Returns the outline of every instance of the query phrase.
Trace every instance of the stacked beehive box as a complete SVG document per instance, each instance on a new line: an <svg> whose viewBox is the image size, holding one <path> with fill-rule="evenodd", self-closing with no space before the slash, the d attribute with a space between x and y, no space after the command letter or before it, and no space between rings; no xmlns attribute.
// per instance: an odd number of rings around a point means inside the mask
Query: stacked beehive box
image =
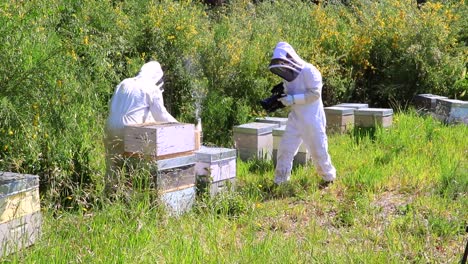
<svg viewBox="0 0 468 264"><path fill-rule="evenodd" d="M39 180L38 176L21 174L6 172L0 172L0 257L16 251L33 244L38 239L40 232L42 219L40 210L39 187Z"/></svg>
<svg viewBox="0 0 468 264"><path fill-rule="evenodd" d="M464 101L452 99L442 98L437 98L435 108L433 115L438 119L446 123L456 124L459 123L468 124L468 101Z"/></svg>
<svg viewBox="0 0 468 264"><path fill-rule="evenodd" d="M354 108L341 107L337 106L330 107L324 107L326 117L327 131L333 133L335 132L342 133L348 130L354 126Z"/></svg>
<svg viewBox="0 0 468 264"><path fill-rule="evenodd" d="M153 123L125 126L125 136L124 141L125 155L133 159L133 164L137 164L141 162L151 166L149 168L157 189L161 195L161 199L171 213L178 215L185 212L191 208L194 201L196 192L195 187L196 182L195 165L196 162L194 153L196 141L195 136L195 129L193 124L177 123Z"/></svg>
<svg viewBox="0 0 468 264"><path fill-rule="evenodd" d="M214 196L219 193L226 190L230 187L234 187L236 178L236 150L234 149L214 147L202 147L197 151L195 152L196 158L196 164L195 168L197 177L197 185L202 192L208 191L211 196Z"/></svg>
<svg viewBox="0 0 468 264"><path fill-rule="evenodd" d="M287 126L280 126L282 127L274 128L272 132L273 138L273 152L272 150L274 164L276 164L277 154L278 150L282 137L284 134L286 127ZM307 150L304 144L302 143L299 148L298 152L295 156L293 162L296 165L305 165L311 161L310 158L310 154Z"/></svg>
<svg viewBox="0 0 468 264"><path fill-rule="evenodd" d="M263 123L254 122L240 125L233 128L233 133L235 145L239 156L243 161L256 158L268 160L272 158L273 143L273 139L272 132L273 128L279 127L279 125L275 123Z"/></svg>
<svg viewBox="0 0 468 264"><path fill-rule="evenodd" d="M380 126L386 128L392 126L393 116L393 110L390 108L363 108L359 109L355 109L354 112L355 126L360 127L371 127Z"/></svg>

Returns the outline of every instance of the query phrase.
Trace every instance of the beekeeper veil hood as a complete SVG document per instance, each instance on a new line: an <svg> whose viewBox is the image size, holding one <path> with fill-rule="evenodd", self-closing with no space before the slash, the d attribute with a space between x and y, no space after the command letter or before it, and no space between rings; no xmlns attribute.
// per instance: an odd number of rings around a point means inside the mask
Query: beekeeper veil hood
<svg viewBox="0 0 468 264"><path fill-rule="evenodd" d="M136 75L137 80L139 78L151 81L151 83L153 83L159 88L162 90L163 82L163 71L159 62L155 61L152 61L145 63L141 68L137 76Z"/></svg>
<svg viewBox="0 0 468 264"><path fill-rule="evenodd" d="M268 68L273 73L279 76L289 82L293 81L299 74L303 68L305 63L297 54L291 45L285 42L279 42L274 49L272 58Z"/></svg>

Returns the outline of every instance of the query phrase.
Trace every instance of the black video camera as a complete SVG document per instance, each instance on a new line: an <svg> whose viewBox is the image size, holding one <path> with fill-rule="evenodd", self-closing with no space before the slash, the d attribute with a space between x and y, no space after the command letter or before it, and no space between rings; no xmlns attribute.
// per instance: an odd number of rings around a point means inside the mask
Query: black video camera
<svg viewBox="0 0 468 264"><path fill-rule="evenodd" d="M278 99L285 96L283 83L279 84L275 85L271 90L272 95L269 97L260 101L260 103L263 109L264 109L268 112L273 112L277 110L278 109L286 107L283 105L281 101L278 101Z"/></svg>

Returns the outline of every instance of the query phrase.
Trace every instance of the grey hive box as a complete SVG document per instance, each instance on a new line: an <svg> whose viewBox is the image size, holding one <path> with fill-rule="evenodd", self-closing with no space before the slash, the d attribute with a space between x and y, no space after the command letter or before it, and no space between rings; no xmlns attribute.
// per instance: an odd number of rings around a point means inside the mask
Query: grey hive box
<svg viewBox="0 0 468 264"><path fill-rule="evenodd" d="M414 95L413 101L414 105L418 111L429 112L434 112L436 108L436 103L437 99L445 99L448 97L430 94L419 94L415 96Z"/></svg>
<svg viewBox="0 0 468 264"><path fill-rule="evenodd" d="M355 126L362 127L371 127L380 126L386 128L392 126L393 114L393 109L389 108L365 108L361 109L354 109Z"/></svg>
<svg viewBox="0 0 468 264"><path fill-rule="evenodd" d="M194 153L190 155L187 155L163 159L150 159L140 158L143 156L134 156L130 158L131 169L142 168L148 169L152 178L154 185L159 193L161 201L171 215L180 215L191 209L192 206L195 200L195 193L196 175L195 170L196 158Z"/></svg>
<svg viewBox="0 0 468 264"><path fill-rule="evenodd" d="M201 149L195 152L197 159L196 167L197 183L200 190L204 191L208 190L211 196L213 196L228 189L228 187L234 187L236 175L236 150L234 149L213 147L202 147Z"/></svg>
<svg viewBox="0 0 468 264"><path fill-rule="evenodd" d="M276 124L279 126L281 126L286 125L288 118L278 117L264 117L262 118L257 118L256 117L255 122L264 123Z"/></svg>
<svg viewBox="0 0 468 264"><path fill-rule="evenodd" d="M332 133L337 132L342 133L348 130L354 126L354 109L352 108L343 107L335 106L330 107L324 107L326 117L327 131Z"/></svg>
<svg viewBox="0 0 468 264"><path fill-rule="evenodd" d="M342 103L340 104L334 105L338 107L343 107L357 109L368 108L368 104L364 103Z"/></svg>
<svg viewBox="0 0 468 264"><path fill-rule="evenodd" d="M176 155L180 155L189 154L195 150L195 127L193 124L179 123L146 123L144 124L129 125L124 127L124 149L126 153L137 153L158 158L164 158Z"/></svg>
<svg viewBox="0 0 468 264"><path fill-rule="evenodd" d="M4 256L8 254L29 246L35 243L40 234L42 219L40 210L39 187L39 177L35 175L30 175L7 172L0 172L0 257Z"/></svg>
<svg viewBox="0 0 468 264"><path fill-rule="evenodd" d="M286 128L286 126L282 126L278 128L274 128L272 133L273 135L273 158L274 164L276 164L277 154L278 150L281 140ZM310 154L303 143L299 148L298 152L295 156L293 162L295 165L302 164L300 165L305 165L309 163L311 161Z"/></svg>
<svg viewBox="0 0 468 264"><path fill-rule="evenodd" d="M262 123L253 122L233 127L233 134L235 146L238 152L240 158L245 161L246 160L258 158L261 159L271 159L273 146L273 141L272 132L273 128L279 127L279 124Z"/></svg>
<svg viewBox="0 0 468 264"><path fill-rule="evenodd" d="M441 98L436 99L436 104L434 114L435 117L444 122L448 123L455 124L459 123L468 124L468 101L462 101L460 100Z"/></svg>
<svg viewBox="0 0 468 264"><path fill-rule="evenodd" d="M170 158L158 160L154 159L154 160L143 159L138 156L131 157L131 169L143 168L148 169L155 185L158 190L163 192L168 190L180 188L186 186L194 185L196 181L196 175L195 170L196 158L194 153L190 155L188 155Z"/></svg>

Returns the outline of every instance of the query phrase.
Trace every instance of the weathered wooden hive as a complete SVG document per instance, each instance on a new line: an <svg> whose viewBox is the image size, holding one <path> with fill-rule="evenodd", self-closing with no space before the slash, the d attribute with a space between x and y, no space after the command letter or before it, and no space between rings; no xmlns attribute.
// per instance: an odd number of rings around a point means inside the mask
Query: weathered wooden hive
<svg viewBox="0 0 468 264"><path fill-rule="evenodd" d="M457 100L453 99L440 98L436 99L436 104L434 114L435 117L442 121L446 123L455 124L459 123L468 124L468 101Z"/></svg>
<svg viewBox="0 0 468 264"><path fill-rule="evenodd" d="M124 144L125 152L134 154L138 153L147 156L151 156L157 159L169 157L176 155L191 154L195 148L195 127L193 124L179 123L148 123L144 124L141 124L125 126L124 131Z"/></svg>
<svg viewBox="0 0 468 264"><path fill-rule="evenodd" d="M380 126L386 128L392 126L393 116L393 109L389 108L363 108L359 109L354 109L355 126L360 127L371 127Z"/></svg>
<svg viewBox="0 0 468 264"><path fill-rule="evenodd" d="M203 192L207 191L212 197L219 193L226 190L230 187L234 187L236 179L236 149L213 147L203 147L196 151L196 166L197 184L200 190Z"/></svg>
<svg viewBox="0 0 468 264"><path fill-rule="evenodd" d="M324 108L326 117L327 131L328 132L332 133L336 132L341 133L345 132L354 126L354 108L341 107L337 106L333 106Z"/></svg>
<svg viewBox="0 0 468 264"><path fill-rule="evenodd" d="M421 112L435 112L437 99L444 99L448 97L430 94L419 94L415 96L414 95L413 102L416 109L417 110Z"/></svg>
<svg viewBox="0 0 468 264"><path fill-rule="evenodd" d="M35 175L30 175L7 172L0 172L0 257L19 250L34 244L40 234L42 219L40 209L39 186L39 177Z"/></svg>
<svg viewBox="0 0 468 264"><path fill-rule="evenodd" d="M282 127L274 128L272 132L273 136L273 152L272 150L274 164L276 164L277 154L278 150L282 137L284 134L286 127L287 126L280 126ZM299 148L298 152L295 156L293 162L296 165L301 164L299 165L304 165L308 164L311 160L310 158L310 154L307 150L303 142Z"/></svg>
<svg viewBox="0 0 468 264"><path fill-rule="evenodd" d="M195 168L196 158L194 152L196 143L195 132L195 126L192 124L178 123L153 123L128 126L125 127L125 135L124 142L125 156L130 157L132 166L147 166L155 184L156 188L161 195L161 200L171 214L178 215L190 210L195 200L196 190L196 179Z"/></svg>
<svg viewBox="0 0 468 264"><path fill-rule="evenodd" d="M279 127L278 124L251 122L253 123L249 123L240 125L233 128L233 135L236 149L237 149L239 157L243 160L255 159L256 158L269 160L272 156L273 143L273 139L272 132L273 128Z"/></svg>

